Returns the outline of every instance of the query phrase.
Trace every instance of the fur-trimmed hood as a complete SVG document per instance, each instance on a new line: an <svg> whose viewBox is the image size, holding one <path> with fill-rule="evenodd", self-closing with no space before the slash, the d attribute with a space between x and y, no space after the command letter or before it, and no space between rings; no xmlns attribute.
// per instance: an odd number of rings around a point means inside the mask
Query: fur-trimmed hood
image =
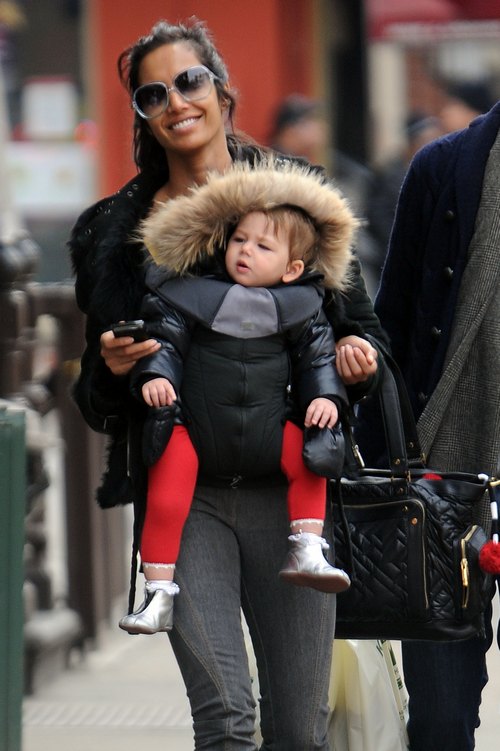
<svg viewBox="0 0 500 751"><path fill-rule="evenodd" d="M205 184L191 190L189 194L170 201L157 209L141 224L140 235L156 263L180 274L186 273L206 255L211 255L226 242L228 230L236 224L244 214L257 210L267 210L283 205L298 206L309 215L317 228L318 238L315 257L309 268L323 274L325 286L334 289L344 289L348 283L348 270L352 254L353 235L358 223L341 193L308 167L289 162L270 160L255 166L244 163L236 163L224 174L212 173Z"/></svg>

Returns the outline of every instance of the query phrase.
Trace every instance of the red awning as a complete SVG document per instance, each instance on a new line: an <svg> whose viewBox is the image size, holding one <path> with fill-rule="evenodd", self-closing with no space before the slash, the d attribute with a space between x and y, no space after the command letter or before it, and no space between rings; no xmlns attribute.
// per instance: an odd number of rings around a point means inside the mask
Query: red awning
<svg viewBox="0 0 500 751"><path fill-rule="evenodd" d="M458 21L500 20L500 0L367 0L366 5L367 12L368 34L371 39L382 39L392 36L389 30L391 26L405 24L446 24Z"/></svg>
<svg viewBox="0 0 500 751"><path fill-rule="evenodd" d="M460 12L460 17L464 19L477 20L485 19L496 20L500 20L500 0L453 0L453 4L457 6Z"/></svg>

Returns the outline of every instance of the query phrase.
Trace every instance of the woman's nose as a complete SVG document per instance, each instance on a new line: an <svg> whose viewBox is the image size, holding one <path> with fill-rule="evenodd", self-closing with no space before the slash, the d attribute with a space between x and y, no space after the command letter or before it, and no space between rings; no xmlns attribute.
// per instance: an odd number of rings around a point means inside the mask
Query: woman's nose
<svg viewBox="0 0 500 751"><path fill-rule="evenodd" d="M185 107L188 103L180 93L174 88L169 88L169 94L168 109L175 110L181 109Z"/></svg>

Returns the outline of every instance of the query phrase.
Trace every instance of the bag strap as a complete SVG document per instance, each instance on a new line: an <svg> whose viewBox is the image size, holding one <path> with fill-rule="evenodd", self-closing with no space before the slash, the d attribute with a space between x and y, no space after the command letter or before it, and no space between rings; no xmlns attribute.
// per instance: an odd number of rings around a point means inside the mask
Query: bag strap
<svg viewBox="0 0 500 751"><path fill-rule="evenodd" d="M384 422L388 423L389 429L392 424L391 415L397 413L400 423L398 429L398 438L387 438L388 447L395 446L389 456L397 458L400 450L398 440L403 440L408 466L424 466L425 462L417 431L416 423L404 380L396 361L389 355L384 355L385 365L383 378L390 381L390 387L386 386L387 392L392 391L391 396L386 395L385 390L380 390L379 399L384 417ZM396 413L395 401L396 399L400 410ZM399 439L399 428L403 435Z"/></svg>
<svg viewBox="0 0 500 751"><path fill-rule="evenodd" d="M382 349L380 384L378 394L390 467L396 475L405 475L411 467L423 467L425 462L417 432L416 424L404 379L398 366L391 354ZM380 346L377 342L379 351Z"/></svg>

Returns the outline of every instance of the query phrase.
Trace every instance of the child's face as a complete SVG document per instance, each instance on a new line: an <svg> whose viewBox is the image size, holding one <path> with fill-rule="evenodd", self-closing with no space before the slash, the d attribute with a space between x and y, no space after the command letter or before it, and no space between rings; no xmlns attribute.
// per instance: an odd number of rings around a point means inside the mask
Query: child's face
<svg viewBox="0 0 500 751"><path fill-rule="evenodd" d="M225 256L226 269L232 280L243 286L254 287L267 287L281 282L289 282L298 277L302 273L304 266L303 261L290 261L289 243L286 230L276 231L271 220L265 214L256 211L248 214L241 219L229 240Z"/></svg>

